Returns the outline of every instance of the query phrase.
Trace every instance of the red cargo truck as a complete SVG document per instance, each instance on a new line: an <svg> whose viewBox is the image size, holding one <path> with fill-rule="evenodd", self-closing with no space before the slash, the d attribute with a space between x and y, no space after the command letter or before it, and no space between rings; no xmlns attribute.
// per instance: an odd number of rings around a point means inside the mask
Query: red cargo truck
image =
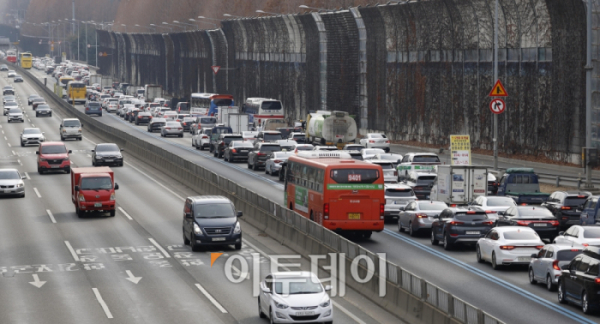
<svg viewBox="0 0 600 324"><path fill-rule="evenodd" d="M78 217L83 217L86 212L108 212L112 218L116 214L115 190L118 190L118 184L114 182L114 172L108 167L87 167L85 168L71 168L71 175L72 203L74 203Z"/></svg>

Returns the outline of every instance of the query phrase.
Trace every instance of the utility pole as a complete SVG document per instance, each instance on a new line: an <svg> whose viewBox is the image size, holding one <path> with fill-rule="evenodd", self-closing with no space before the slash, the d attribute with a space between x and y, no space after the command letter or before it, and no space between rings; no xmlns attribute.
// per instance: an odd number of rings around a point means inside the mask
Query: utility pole
<svg viewBox="0 0 600 324"><path fill-rule="evenodd" d="M493 83L492 87L494 87L498 79L498 0L495 0L495 7L494 30L494 73L493 71L494 76L492 81ZM498 171L498 115L494 113L493 116L493 144L494 166L494 170Z"/></svg>
<svg viewBox="0 0 600 324"><path fill-rule="evenodd" d="M586 64L585 68L586 72L586 139L585 159L586 161L585 169L586 177L585 188L590 189L594 187L591 181L592 175L592 169L590 163L590 156L589 152L592 147L592 127L591 123L592 115L592 73L593 69L592 62L592 0L587 0L587 23L586 58Z"/></svg>
<svg viewBox="0 0 600 324"><path fill-rule="evenodd" d="M88 43L87 28L88 23L86 21L85 26L86 43L85 49L86 47L86 64L89 64L88 56L89 54L89 50L87 46Z"/></svg>
<svg viewBox="0 0 600 324"><path fill-rule="evenodd" d="M74 0L72 2L72 33L75 34L75 4Z"/></svg>

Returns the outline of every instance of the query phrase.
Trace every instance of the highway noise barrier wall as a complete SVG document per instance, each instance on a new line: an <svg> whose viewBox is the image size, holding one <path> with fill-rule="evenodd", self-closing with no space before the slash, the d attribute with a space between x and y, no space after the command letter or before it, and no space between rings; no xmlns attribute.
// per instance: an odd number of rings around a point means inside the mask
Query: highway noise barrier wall
<svg viewBox="0 0 600 324"><path fill-rule="evenodd" d="M98 30L101 73L134 85L159 84L174 98L187 99L192 92L229 93L239 102L249 97L270 97L282 100L288 119L305 119L308 111L321 109L342 110L354 115L363 135L368 131L382 131L393 139L420 141L447 147L450 134L469 134L474 148L492 149L492 121L488 95L493 84L493 32L494 2L486 0L423 0L313 13L224 20L221 29L166 33L124 33ZM585 132L585 2L580 0L499 0L499 75L509 95L506 99L506 112L499 116L499 147L501 153L543 153L557 160L579 160ZM593 51L594 76L593 91L600 94L600 51ZM593 10L594 39L600 38L600 8ZM29 44L48 51L49 45L35 37ZM593 107L600 107L600 96L593 95ZM600 125L600 114L593 114L593 123ZM221 66L216 76L210 66ZM591 0L597 8L600 0Z"/></svg>
<svg viewBox="0 0 600 324"><path fill-rule="evenodd" d="M16 68L45 92L44 97L53 101L64 114L81 119L85 132L91 132L107 141L116 143L130 154L165 172L185 185L203 194L220 195L227 197L233 201L237 209L242 210L246 221L303 256L331 253L345 253L346 284L377 304L411 324L438 324L442 323L495 324L502 322L421 278L388 261L384 263L387 276L385 297L379 297L379 274L383 272L377 255L294 212L249 190L202 167L193 161L185 159L170 151L154 145L129 133L108 126L80 112L50 91L42 82L25 70ZM350 272L352 259L362 254L372 260L376 268L373 279L365 284L355 281ZM360 279L367 276L367 268L359 262Z"/></svg>

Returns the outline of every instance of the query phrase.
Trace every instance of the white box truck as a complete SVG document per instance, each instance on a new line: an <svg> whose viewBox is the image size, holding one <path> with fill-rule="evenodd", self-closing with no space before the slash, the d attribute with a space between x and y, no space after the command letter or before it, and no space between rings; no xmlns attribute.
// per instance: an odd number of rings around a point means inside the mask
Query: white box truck
<svg viewBox="0 0 600 324"><path fill-rule="evenodd" d="M478 196L486 196L488 184L487 182L488 176L488 171L486 167L482 166L465 166L437 165L437 177L431 189L430 198L433 201L441 201L445 202L449 205L466 205L474 200Z"/></svg>
<svg viewBox="0 0 600 324"><path fill-rule="evenodd" d="M111 77L109 76L102 76L101 79L101 85L102 89L105 89L107 87L111 87L112 89L112 82L113 82Z"/></svg>
<svg viewBox="0 0 600 324"><path fill-rule="evenodd" d="M228 107L222 106L224 107L219 107L216 115L217 119L217 123L227 123L228 121L228 115L231 114L239 114L239 108L238 106L234 106Z"/></svg>
<svg viewBox="0 0 600 324"><path fill-rule="evenodd" d="M148 102L154 102L155 97L156 98L162 98L163 94L163 90L161 85L151 84L146 84L144 88L145 97L145 101Z"/></svg>
<svg viewBox="0 0 600 324"><path fill-rule="evenodd" d="M100 84L101 86L102 79L102 75L96 74L91 74L90 77L89 84L91 85L96 84Z"/></svg>
<svg viewBox="0 0 600 324"><path fill-rule="evenodd" d="M240 134L244 131L248 131L249 129L249 115L247 114L236 114L232 113L227 115L228 119L228 121L227 125L232 128L232 133L237 134L235 133L240 133Z"/></svg>

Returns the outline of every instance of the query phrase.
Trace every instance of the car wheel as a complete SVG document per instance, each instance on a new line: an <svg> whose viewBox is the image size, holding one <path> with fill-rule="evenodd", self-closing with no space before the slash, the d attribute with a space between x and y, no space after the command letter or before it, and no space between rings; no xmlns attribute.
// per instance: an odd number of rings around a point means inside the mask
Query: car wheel
<svg viewBox="0 0 600 324"><path fill-rule="evenodd" d="M204 150L204 146L202 143L199 147L202 152Z"/></svg>
<svg viewBox="0 0 600 324"><path fill-rule="evenodd" d="M79 137L78 140L81 141L82 141L82 137Z"/></svg>
<svg viewBox="0 0 600 324"><path fill-rule="evenodd" d="M114 217L116 214L116 210L111 210L109 213L110 217Z"/></svg>
<svg viewBox="0 0 600 324"><path fill-rule="evenodd" d="M190 235L190 246L192 250L192 251L197 252L201 249L200 248L196 243L195 241L193 232L191 232Z"/></svg>
<svg viewBox="0 0 600 324"><path fill-rule="evenodd" d="M278 172L279 181L284 181L284 172L281 172L284 170L280 170L280 172Z"/></svg>
<svg viewBox="0 0 600 324"><path fill-rule="evenodd" d="M399 218L398 223L398 231L401 233L405 231L405 229L404 229L401 221Z"/></svg>
<svg viewBox="0 0 600 324"><path fill-rule="evenodd" d="M252 167L249 162L248 160L247 167L248 169L252 169Z"/></svg>
<svg viewBox="0 0 600 324"><path fill-rule="evenodd" d="M274 312L272 310L271 308L269 312L270 312L269 318L270 316L270 323L272 324L277 323L274 320Z"/></svg>
<svg viewBox="0 0 600 324"><path fill-rule="evenodd" d="M50 112L49 117L52 117L52 113L51 114Z"/></svg>
<svg viewBox="0 0 600 324"><path fill-rule="evenodd" d="M362 234L363 239L369 239L372 235L372 231L364 231Z"/></svg>
<svg viewBox="0 0 600 324"><path fill-rule="evenodd" d="M268 169L265 165L265 174L269 174L269 167Z"/></svg>
<svg viewBox="0 0 600 324"><path fill-rule="evenodd" d="M477 245L476 248L476 258L478 263L484 263L484 261L481 256L481 253L479 245Z"/></svg>
<svg viewBox="0 0 600 324"><path fill-rule="evenodd" d="M242 245L241 241L240 243L236 243L235 246L234 245L235 250L241 250Z"/></svg>
<svg viewBox="0 0 600 324"><path fill-rule="evenodd" d="M257 163L254 163L252 168L254 171L258 171L259 169Z"/></svg>
<svg viewBox="0 0 600 324"><path fill-rule="evenodd" d="M21 198L25 198L25 193L24 193L19 197Z"/></svg>
<svg viewBox="0 0 600 324"><path fill-rule="evenodd" d="M39 117L39 114L36 113L36 117Z"/></svg>
<svg viewBox="0 0 600 324"><path fill-rule="evenodd" d="M446 232L444 236L444 241L443 246L445 250L451 250L453 248L453 244L450 240L450 235Z"/></svg>
<svg viewBox="0 0 600 324"><path fill-rule="evenodd" d="M71 168L70 167L66 167L68 168L65 168L65 172L68 174L72 173L71 172Z"/></svg>
<svg viewBox="0 0 600 324"><path fill-rule="evenodd" d="M96 162L92 159L92 165L95 166L96 166Z"/></svg>
<svg viewBox="0 0 600 324"><path fill-rule="evenodd" d="M78 218L82 218L83 217L83 213L77 206L76 208L76 216L77 214Z"/></svg>
<svg viewBox="0 0 600 324"><path fill-rule="evenodd" d="M161 131L161 137L164 137L164 135Z"/></svg>
<svg viewBox="0 0 600 324"><path fill-rule="evenodd" d="M495 251L492 255L492 267L494 270L498 270L500 269L500 265L497 264L496 260Z"/></svg>
<svg viewBox="0 0 600 324"><path fill-rule="evenodd" d="M213 153L213 157L218 157L217 150L214 150Z"/></svg>
<svg viewBox="0 0 600 324"><path fill-rule="evenodd" d="M25 146L23 142L20 143L22 148L23 147Z"/></svg>
<svg viewBox="0 0 600 324"><path fill-rule="evenodd" d="M416 235L416 231L413 228L412 223L409 223L409 235L414 237Z"/></svg>
<svg viewBox="0 0 600 324"><path fill-rule="evenodd" d="M530 285L531 284L536 284L537 282L535 278L533 269L531 268L529 268L529 274L528 272L529 278Z"/></svg>
<svg viewBox="0 0 600 324"><path fill-rule="evenodd" d="M431 238L430 238L432 246L433 245L438 245L440 240L436 239L435 234L433 229L432 228L431 234Z"/></svg>
<svg viewBox="0 0 600 324"><path fill-rule="evenodd" d="M183 234L183 239L184 245L188 245L190 244L190 240L186 237L184 232L182 232Z"/></svg>
<svg viewBox="0 0 600 324"><path fill-rule="evenodd" d="M549 273L546 278L546 287L548 291L555 291L556 289L556 285L552 283L552 279Z"/></svg>
<svg viewBox="0 0 600 324"><path fill-rule="evenodd" d="M260 300L260 298L258 298L258 309L259 317L262 318L266 318L266 316L262 310Z"/></svg>
<svg viewBox="0 0 600 324"><path fill-rule="evenodd" d="M558 298L558 302L562 304L566 304L567 302L566 298L565 293L564 283L563 282L559 280L558 289L558 295L557 293Z"/></svg>
<svg viewBox="0 0 600 324"><path fill-rule="evenodd" d="M593 313L592 309L590 307L587 293L585 290L582 294L582 300L581 302L582 306L582 310L584 314L589 314Z"/></svg>

